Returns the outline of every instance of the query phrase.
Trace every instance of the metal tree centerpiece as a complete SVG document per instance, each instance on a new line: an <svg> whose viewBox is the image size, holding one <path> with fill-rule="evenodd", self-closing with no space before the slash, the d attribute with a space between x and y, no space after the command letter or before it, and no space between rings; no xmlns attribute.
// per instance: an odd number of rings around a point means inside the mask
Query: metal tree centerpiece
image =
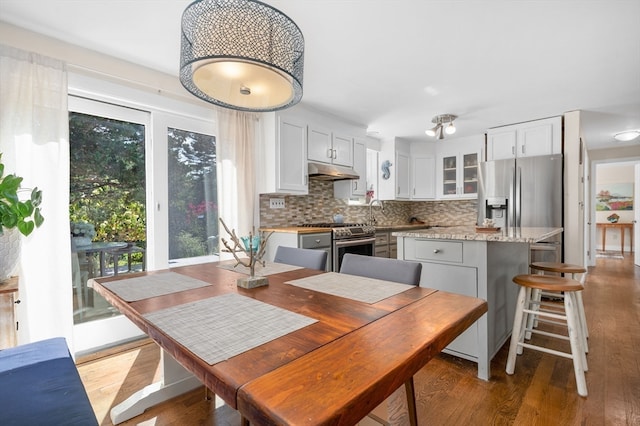
<svg viewBox="0 0 640 426"><path fill-rule="evenodd" d="M236 266L242 265L249 269L249 277L238 278L237 285L243 288L253 288L268 285L268 277L255 276L255 269L256 263L261 263L264 268L266 262L262 258L264 255L267 241L273 232L269 232L265 237L255 233L255 231L250 233L248 237L238 237L233 229L231 231L220 217L220 221L224 228L231 238L232 246L223 237L221 240L226 249L229 250L236 260ZM239 257L237 253L243 253L248 257L244 258Z"/></svg>

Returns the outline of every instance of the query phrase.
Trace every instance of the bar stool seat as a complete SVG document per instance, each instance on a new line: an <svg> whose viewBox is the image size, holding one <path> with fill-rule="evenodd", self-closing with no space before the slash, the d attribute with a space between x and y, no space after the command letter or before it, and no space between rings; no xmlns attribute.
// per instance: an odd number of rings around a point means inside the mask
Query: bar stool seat
<svg viewBox="0 0 640 426"><path fill-rule="evenodd" d="M522 354L524 348L531 349L571 359L573 363L578 393L582 396L587 396L585 373L587 369L587 362L583 344L582 327L580 326L576 295L585 288L579 281L569 278L548 275L526 274L513 277L513 281L520 286L506 368L506 373L510 375L514 374L517 355ZM564 292L564 311L549 311L539 308L539 302L533 298L533 290L560 292ZM527 327L528 317L531 316L542 317L565 321L567 328L568 336L544 331ZM570 341L570 353L560 351L529 343L525 343L524 339L527 332Z"/></svg>
<svg viewBox="0 0 640 426"><path fill-rule="evenodd" d="M575 274L583 274L588 271L583 266L558 262L534 262L530 264L530 268L546 272L552 272L564 274L572 274L575 280Z"/></svg>
<svg viewBox="0 0 640 426"><path fill-rule="evenodd" d="M576 274L583 274L579 281L584 284L586 277L587 269L580 265L557 262L534 262L529 265L533 271L557 273L562 275L571 274L573 279L577 279ZM585 311L581 292L576 294L577 300L577 306L579 314L580 324L582 328L582 333L584 340L583 345L586 353L588 353L588 342L587 340L589 336ZM562 298L563 297L561 293L551 293L542 291L537 293L536 296L540 302L542 296ZM529 327L533 324L529 323Z"/></svg>

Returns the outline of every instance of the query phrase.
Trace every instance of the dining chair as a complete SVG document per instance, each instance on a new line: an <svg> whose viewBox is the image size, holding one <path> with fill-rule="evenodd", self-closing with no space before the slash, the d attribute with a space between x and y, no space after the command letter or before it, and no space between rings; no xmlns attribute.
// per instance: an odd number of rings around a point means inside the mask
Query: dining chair
<svg viewBox="0 0 640 426"><path fill-rule="evenodd" d="M348 253L343 256L340 273L349 274L412 285L419 285L422 267L421 263L389 258L378 257L359 255Z"/></svg>
<svg viewBox="0 0 640 426"><path fill-rule="evenodd" d="M276 252L274 259L274 262L287 264L317 270L325 270L327 261L328 253L324 250L306 249L282 246L278 246Z"/></svg>
<svg viewBox="0 0 640 426"><path fill-rule="evenodd" d="M417 286L420 282L421 273L422 267L421 263L395 259L359 255L347 253L343 258L340 270L341 273L395 282ZM417 414L413 376L405 382L405 389L407 400L410 425L417 426Z"/></svg>

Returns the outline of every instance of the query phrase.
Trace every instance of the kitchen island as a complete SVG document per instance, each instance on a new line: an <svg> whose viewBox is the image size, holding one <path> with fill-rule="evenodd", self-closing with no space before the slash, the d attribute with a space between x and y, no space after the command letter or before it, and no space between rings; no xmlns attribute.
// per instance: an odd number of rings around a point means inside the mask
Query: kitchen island
<svg viewBox="0 0 640 426"><path fill-rule="evenodd" d="M450 344L444 352L478 363L478 377L485 380L490 378L490 361L510 336L517 298L518 288L512 281L512 276L529 272L530 245L561 233L563 228L522 228L518 230L501 230L497 232L477 232L474 226L434 227L429 229L411 230L391 233L397 238L398 258L423 263L420 286L481 298L488 302L488 311L471 327Z"/></svg>

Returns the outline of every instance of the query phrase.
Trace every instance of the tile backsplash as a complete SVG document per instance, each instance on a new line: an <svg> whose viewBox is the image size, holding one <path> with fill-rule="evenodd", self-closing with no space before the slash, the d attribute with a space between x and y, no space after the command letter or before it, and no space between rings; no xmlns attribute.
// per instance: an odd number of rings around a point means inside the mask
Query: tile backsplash
<svg viewBox="0 0 640 426"><path fill-rule="evenodd" d="M370 206L356 205L348 205L347 200L335 199L333 195L333 182L310 180L309 187L309 195L303 196L288 196L269 194L260 194L260 227L296 226L305 223L333 222L333 215L339 213L343 215L345 222L358 223L366 223L369 219ZM409 218L414 217L430 225L441 225L445 226L458 225L475 225L477 214L477 200L440 200L423 202L409 201L384 201L384 213L377 204L372 209L377 225L399 225L409 223ZM269 204L269 198L285 198L285 208L277 209L270 209Z"/></svg>

